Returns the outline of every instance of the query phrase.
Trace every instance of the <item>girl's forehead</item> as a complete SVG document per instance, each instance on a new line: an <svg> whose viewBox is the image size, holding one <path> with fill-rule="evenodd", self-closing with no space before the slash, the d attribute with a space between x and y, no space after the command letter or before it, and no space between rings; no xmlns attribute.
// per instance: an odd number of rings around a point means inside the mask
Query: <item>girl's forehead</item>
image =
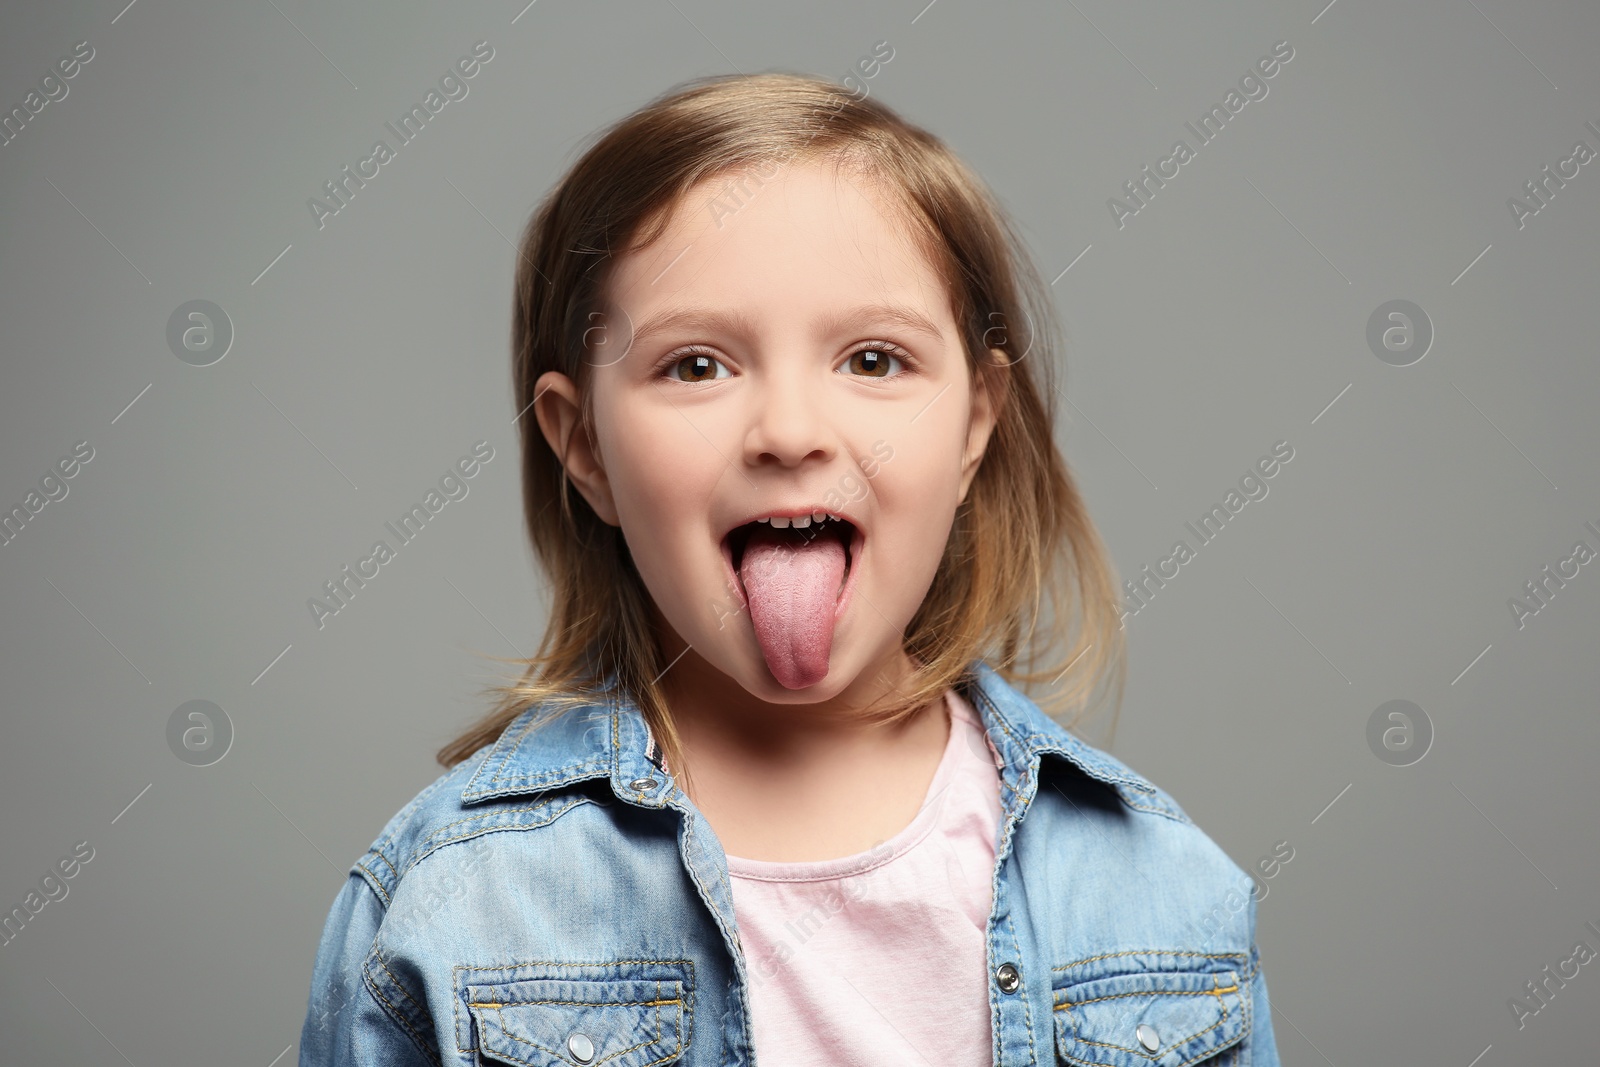
<svg viewBox="0 0 1600 1067"><path fill-rule="evenodd" d="M919 304L928 316L949 315L949 299L941 278L913 237L903 206L880 182L823 162L759 168L704 179L678 197L655 241L619 256L608 288L612 302L645 314L686 300L723 302L741 293L794 302L860 303L871 300Z"/></svg>

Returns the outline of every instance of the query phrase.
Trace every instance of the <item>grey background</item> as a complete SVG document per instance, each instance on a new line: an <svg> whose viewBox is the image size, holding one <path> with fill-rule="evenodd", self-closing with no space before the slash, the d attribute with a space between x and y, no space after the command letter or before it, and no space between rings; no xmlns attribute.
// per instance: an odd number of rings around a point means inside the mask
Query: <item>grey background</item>
<svg viewBox="0 0 1600 1067"><path fill-rule="evenodd" d="M870 91L942 136L991 183L1026 233L1070 334L1059 439L1123 574L1151 565L1279 439L1296 449L1271 486L1130 620L1131 681L1112 751L1166 788L1243 867L1287 840L1295 850L1259 907L1279 1045L1287 1064L1593 1062L1600 961L1587 965L1519 1030L1507 1001L1600 925L1596 697L1600 562L1590 564L1519 630L1506 602L1600 523L1596 280L1600 163L1589 164L1519 230L1505 202L1600 126L1600 8L1573 2L1110 4L823 4L484 2L423 4L116 0L8 6L0 35L0 105L9 110L80 39L96 55L0 154L1 508L10 509L81 439L95 456L0 555L4 686L0 784L0 905L8 911L81 839L96 855L0 954L0 1055L6 1062L293 1063L318 933L346 869L399 807L440 772L431 753L478 713L499 657L531 652L548 608L522 532L507 356L513 238L539 198L595 130L691 75L790 68L842 79L882 39L895 49ZM469 490L320 631L305 604L481 438L496 450ZM470 86L320 231L305 204L480 39L496 51ZM1121 230L1106 203L1283 39L1296 53L1253 101ZM1392 298L1420 304L1437 333L1425 359L1394 368L1366 346L1367 317ZM167 349L168 315L194 298L223 306L236 334L222 361L195 368ZM165 740L173 709L199 698L223 707L236 735L220 763L187 766ZM1395 698L1419 704L1436 734L1420 763L1391 767L1367 747L1368 717Z"/></svg>

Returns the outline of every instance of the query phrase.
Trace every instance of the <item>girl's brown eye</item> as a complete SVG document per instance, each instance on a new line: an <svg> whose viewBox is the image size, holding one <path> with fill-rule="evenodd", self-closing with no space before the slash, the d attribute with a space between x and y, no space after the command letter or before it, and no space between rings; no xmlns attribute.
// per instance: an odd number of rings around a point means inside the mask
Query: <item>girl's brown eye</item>
<svg viewBox="0 0 1600 1067"><path fill-rule="evenodd" d="M890 362L900 362L891 352L873 347L866 347L858 350L852 354L848 365L852 371L859 369L864 372L859 376L883 378L889 376Z"/></svg>
<svg viewBox="0 0 1600 1067"><path fill-rule="evenodd" d="M672 368L674 374L680 381L691 382L707 381L730 375L716 373L717 369L725 370L718 360L708 355L697 353L690 353L675 363ZM686 366L692 373L686 377L682 372Z"/></svg>

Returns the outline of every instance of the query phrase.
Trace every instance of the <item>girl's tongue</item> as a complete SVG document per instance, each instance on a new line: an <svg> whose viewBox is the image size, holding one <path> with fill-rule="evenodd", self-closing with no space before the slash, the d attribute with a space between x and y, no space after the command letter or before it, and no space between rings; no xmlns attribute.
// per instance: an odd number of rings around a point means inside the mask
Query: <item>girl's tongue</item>
<svg viewBox="0 0 1600 1067"><path fill-rule="evenodd" d="M746 542L739 572L749 606L752 622L770 671L781 684L790 689L802 689L823 680L828 672L837 598L846 570L846 549L838 537L827 534L807 536L804 530L781 530L759 523Z"/></svg>

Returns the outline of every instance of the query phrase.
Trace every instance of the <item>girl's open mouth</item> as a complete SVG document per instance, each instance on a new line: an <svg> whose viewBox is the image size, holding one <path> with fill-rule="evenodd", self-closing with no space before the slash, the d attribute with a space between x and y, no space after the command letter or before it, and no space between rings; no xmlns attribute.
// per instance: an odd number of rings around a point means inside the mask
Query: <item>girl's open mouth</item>
<svg viewBox="0 0 1600 1067"><path fill-rule="evenodd" d="M827 678L836 628L851 600L865 539L853 521L831 517L814 521L811 515L801 515L801 526L780 515L776 523L760 518L735 527L724 537L722 548L730 582L749 618L769 672L781 685L794 691L809 688Z"/></svg>

